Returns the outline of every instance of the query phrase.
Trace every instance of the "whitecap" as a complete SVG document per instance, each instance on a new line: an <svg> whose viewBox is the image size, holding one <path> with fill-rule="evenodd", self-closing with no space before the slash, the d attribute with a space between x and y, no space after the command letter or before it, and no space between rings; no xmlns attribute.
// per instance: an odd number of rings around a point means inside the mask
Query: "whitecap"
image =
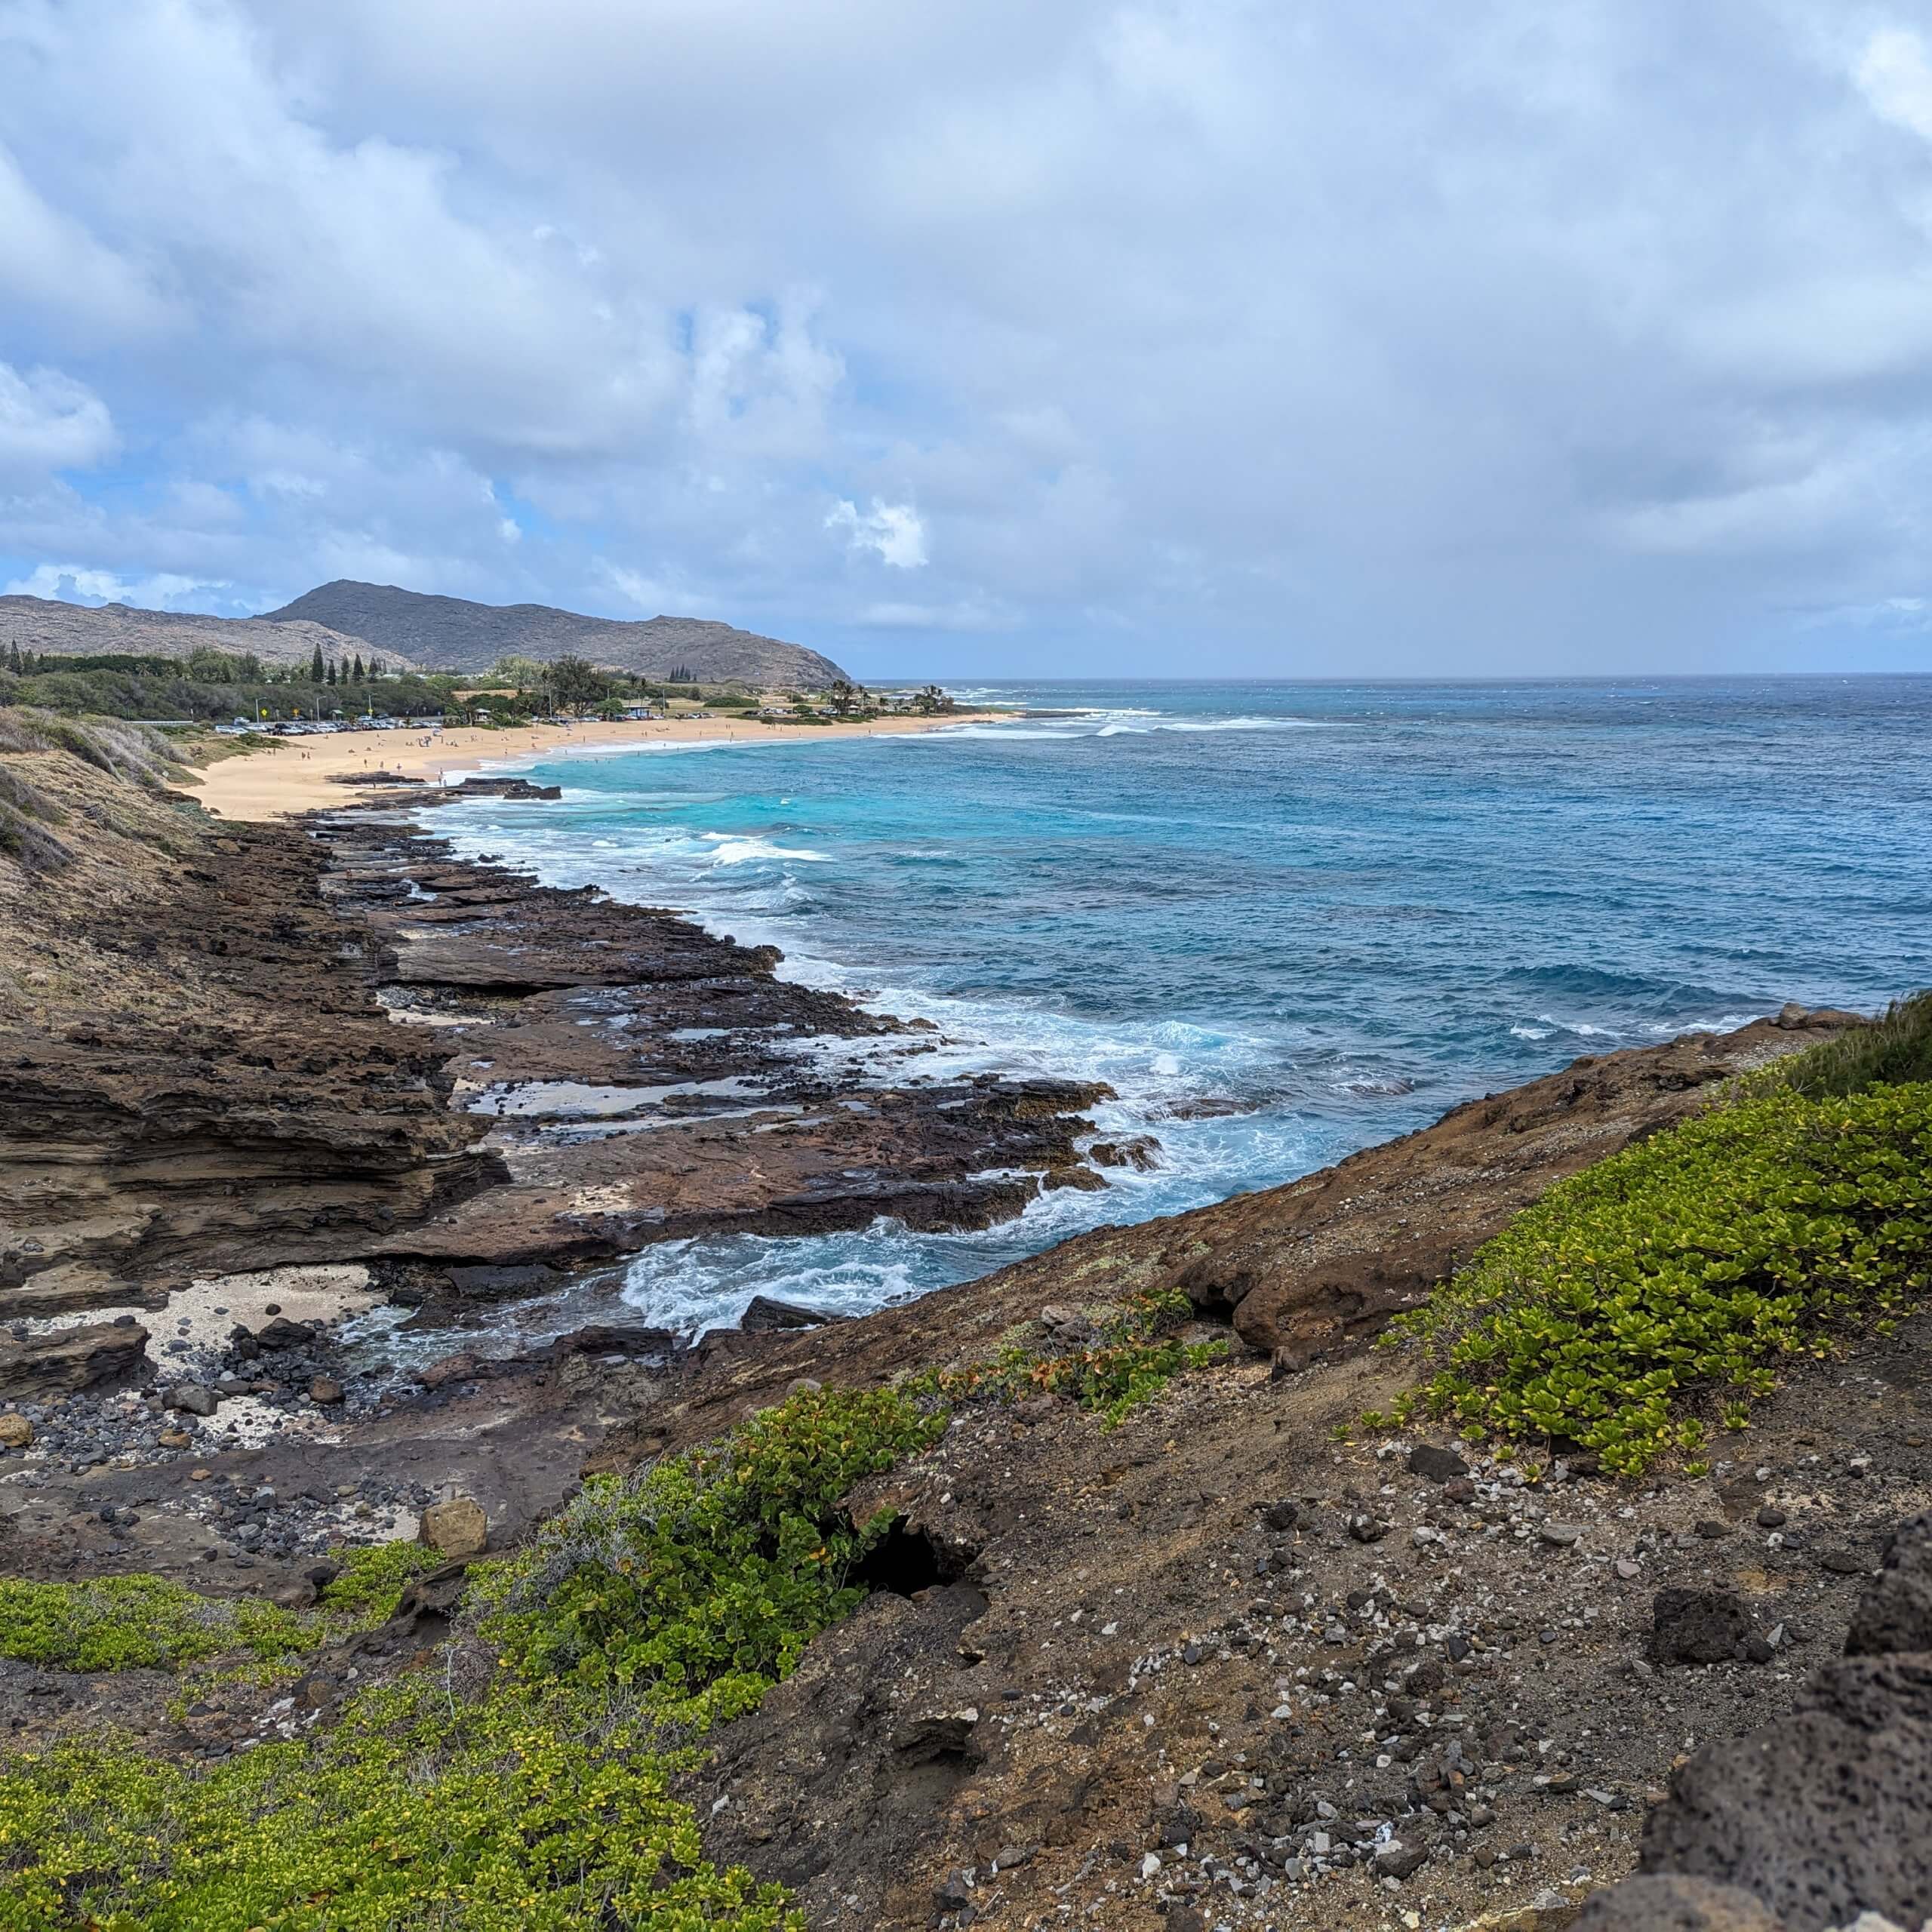
<svg viewBox="0 0 1932 1932"><path fill-rule="evenodd" d="M757 861L792 860L814 863L830 863L830 854L806 848L788 848L754 835L738 835L708 832L698 835L711 844L710 860L714 865L728 866Z"/></svg>

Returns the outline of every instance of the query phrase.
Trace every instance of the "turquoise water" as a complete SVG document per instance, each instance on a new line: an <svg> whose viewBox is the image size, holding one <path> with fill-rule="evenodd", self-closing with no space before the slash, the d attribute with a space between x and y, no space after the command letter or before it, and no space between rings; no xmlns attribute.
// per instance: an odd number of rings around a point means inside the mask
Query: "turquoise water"
<svg viewBox="0 0 1932 1932"><path fill-rule="evenodd" d="M958 694L1067 714L916 736L546 758L534 771L567 789L561 804L463 805L438 817L463 851L502 852L552 881L688 909L715 931L783 948L788 972L940 1023L946 1042L932 1070L994 1068L1102 1078L1118 1090L1101 1126L1159 1139L1164 1164L1097 1194L1057 1194L1006 1229L935 1237L893 1229L789 1243L747 1238L667 1245L638 1260L626 1294L650 1315L693 1327L731 1318L753 1291L855 1309L974 1275L1101 1220L1141 1220L1282 1180L1433 1118L1454 1102L1549 1071L1577 1055L1741 1022L1792 999L1871 1008L1932 975L1932 679L1857 678L1411 685L1197 684L1005 686Z"/></svg>

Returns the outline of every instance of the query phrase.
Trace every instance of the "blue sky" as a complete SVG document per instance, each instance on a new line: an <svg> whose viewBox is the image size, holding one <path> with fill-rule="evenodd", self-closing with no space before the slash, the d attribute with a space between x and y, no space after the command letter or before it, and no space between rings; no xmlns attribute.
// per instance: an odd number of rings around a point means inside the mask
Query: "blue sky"
<svg viewBox="0 0 1932 1932"><path fill-rule="evenodd" d="M861 673L1353 675L1932 666L1932 7L1758 0L1419 0L1105 4L1090 0L345 0L303 8L246 0L0 0L0 589L244 614L338 575L626 616L711 615L820 646Z"/></svg>

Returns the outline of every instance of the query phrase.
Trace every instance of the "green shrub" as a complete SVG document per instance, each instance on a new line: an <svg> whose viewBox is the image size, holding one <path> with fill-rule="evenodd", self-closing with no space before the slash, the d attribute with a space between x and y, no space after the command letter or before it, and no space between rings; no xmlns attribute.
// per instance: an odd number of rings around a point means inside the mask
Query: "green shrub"
<svg viewBox="0 0 1932 1932"><path fill-rule="evenodd" d="M1226 1339L1188 1344L1172 1332L1198 1312L1181 1290L1148 1290L1128 1297L1093 1344L1050 1353L1023 1346L1008 1348L989 1362L931 1378L933 1389L951 1401L987 1395L1011 1398L1035 1392L1064 1396L1101 1415L1105 1426L1111 1429L1187 1369L1203 1367L1225 1358L1229 1349Z"/></svg>
<svg viewBox="0 0 1932 1932"><path fill-rule="evenodd" d="M1777 1062L1757 1078L1760 1086L1783 1085L1813 1098L1847 1095L1879 1084L1899 1084L1932 1081L1932 990L1924 990L1894 1002L1881 1018Z"/></svg>
<svg viewBox="0 0 1932 1932"><path fill-rule="evenodd" d="M265 1660L291 1656L318 1646L323 1634L318 1621L252 1598L211 1599L153 1575L137 1575L72 1583L41 1583L0 1579L0 1654L47 1668L84 1672L140 1667L174 1668L242 1651Z"/></svg>
<svg viewBox="0 0 1932 1932"><path fill-rule="evenodd" d="M837 1506L851 1486L937 1438L944 1423L894 1392L804 1392L744 1423L724 1441L662 1462L635 1479L595 1478L519 1553L481 1569L475 1587L495 1611L485 1630L526 1672L645 1688L660 1715L696 1726L754 1706L769 1684L789 1674L810 1638L853 1609L864 1593L847 1580L884 1524L851 1525Z"/></svg>
<svg viewBox="0 0 1932 1932"><path fill-rule="evenodd" d="M422 1673L352 1700L336 1730L312 1741L275 1743L205 1770L152 1758L123 1743L75 1744L13 1760L0 1792L0 1932L574 1932L589 1927L684 1932L802 1932L778 1890L704 1861L695 1814L668 1795L677 1761L663 1754L635 1713L587 1690L507 1681L479 1695L453 1697L440 1673Z"/></svg>
<svg viewBox="0 0 1932 1932"><path fill-rule="evenodd" d="M445 1648L444 1666L355 1697L335 1729L202 1767L159 1761L111 1737L11 1759L0 1785L0 1932L804 1932L780 1890L705 1862L695 1814L669 1795L670 1778L693 1761L666 1739L751 1708L816 1635L860 1600L850 1572L883 1525L852 1526L838 1507L850 1487L937 1438L945 1420L895 1394L806 1392L749 1420L723 1441L666 1460L634 1481L595 1481L522 1552L474 1570L464 1638ZM421 1559L398 1544L352 1553L325 1595L325 1610L369 1620L388 1607ZM53 1589L70 1615L72 1585Z"/></svg>
<svg viewBox="0 0 1932 1932"><path fill-rule="evenodd" d="M436 1567L442 1559L432 1550L416 1542L398 1540L383 1543L340 1549L331 1553L340 1565L337 1575L318 1592L318 1602L325 1611L353 1617L358 1623L373 1627L395 1615L405 1589L411 1580Z"/></svg>
<svg viewBox="0 0 1932 1932"><path fill-rule="evenodd" d="M1631 1474L1703 1441L1704 1424L1683 1411L1690 1398L1715 1393L1731 1404L1769 1392L1777 1361L1799 1352L1823 1355L1854 1324L1896 1312L1932 1287L1932 1084L1918 1084L1823 1099L1780 1086L1694 1118L1558 1183L1476 1254L1469 1267L1391 1334L1418 1344L1431 1372L1397 1411L1452 1417L1472 1432L1558 1439L1597 1451L1605 1468Z"/></svg>

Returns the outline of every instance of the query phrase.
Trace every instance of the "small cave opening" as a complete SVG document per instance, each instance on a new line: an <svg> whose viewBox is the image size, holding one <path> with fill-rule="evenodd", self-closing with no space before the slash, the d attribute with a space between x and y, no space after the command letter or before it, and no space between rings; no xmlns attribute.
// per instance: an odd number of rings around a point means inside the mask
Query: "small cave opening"
<svg viewBox="0 0 1932 1932"><path fill-rule="evenodd" d="M955 1583L962 1577L978 1553L973 1546L940 1537L899 1515L851 1572L851 1581L869 1592L888 1592L909 1598L927 1589Z"/></svg>

